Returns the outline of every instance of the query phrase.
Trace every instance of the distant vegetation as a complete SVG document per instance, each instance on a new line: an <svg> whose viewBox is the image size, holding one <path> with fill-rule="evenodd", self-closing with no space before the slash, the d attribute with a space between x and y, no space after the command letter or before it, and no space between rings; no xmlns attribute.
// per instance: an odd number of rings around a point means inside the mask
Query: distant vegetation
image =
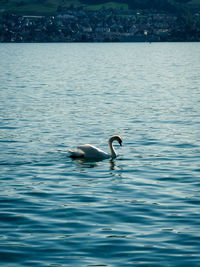
<svg viewBox="0 0 200 267"><path fill-rule="evenodd" d="M190 1L186 0L117 0L114 2L108 2L105 0L11 0L0 0L0 42L88 42L141 41L200 41L200 16L199 9L194 9L195 5L199 7L199 0Z"/></svg>
<svg viewBox="0 0 200 267"><path fill-rule="evenodd" d="M126 4L129 8L130 9L134 10L135 9L154 9L162 11L172 12L176 12L181 9L182 10L183 9L200 8L200 0L115 0L116 5L117 4ZM106 5L108 1L106 0L82 0L82 3L89 5L95 5L93 4L100 5Z"/></svg>
<svg viewBox="0 0 200 267"><path fill-rule="evenodd" d="M28 15L28 14L35 15L51 15L66 8L78 8L95 9L108 8L128 10L128 9L135 10L152 10L163 11L172 13L183 12L183 10L200 9L200 0L115 0L111 1L107 0L0 0L0 12L2 13L3 11L17 13L15 14Z"/></svg>

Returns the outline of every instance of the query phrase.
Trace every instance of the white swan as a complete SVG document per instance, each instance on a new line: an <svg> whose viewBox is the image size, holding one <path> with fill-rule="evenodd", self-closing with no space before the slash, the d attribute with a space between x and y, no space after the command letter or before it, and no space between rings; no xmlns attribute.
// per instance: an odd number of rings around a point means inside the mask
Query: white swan
<svg viewBox="0 0 200 267"><path fill-rule="evenodd" d="M70 156L70 157L75 158L79 158L94 159L101 160L109 158L115 159L117 155L115 150L113 146L113 141L118 141L121 147L122 145L122 138L119 136L113 136L109 139L108 144L110 150L110 154L105 152L98 148L89 144L82 145L77 147L80 151L73 151L69 150Z"/></svg>

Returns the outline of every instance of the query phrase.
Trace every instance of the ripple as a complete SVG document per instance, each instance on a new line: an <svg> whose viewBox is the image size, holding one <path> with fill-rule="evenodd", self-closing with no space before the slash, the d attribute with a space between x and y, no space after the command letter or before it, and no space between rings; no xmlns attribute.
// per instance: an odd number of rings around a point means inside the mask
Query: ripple
<svg viewBox="0 0 200 267"><path fill-rule="evenodd" d="M1 93L1 121L0 190L0 262L2 266L112 266L199 266L200 233L199 190L199 93L195 74L199 68L199 47L196 43L145 44L64 44L4 44L0 47L1 59L1 76L6 83L0 85ZM79 160L70 160L67 150L83 143L90 143L108 151L107 138L114 134L120 134L123 138L124 147L115 146L119 156L114 160L95 161Z"/></svg>

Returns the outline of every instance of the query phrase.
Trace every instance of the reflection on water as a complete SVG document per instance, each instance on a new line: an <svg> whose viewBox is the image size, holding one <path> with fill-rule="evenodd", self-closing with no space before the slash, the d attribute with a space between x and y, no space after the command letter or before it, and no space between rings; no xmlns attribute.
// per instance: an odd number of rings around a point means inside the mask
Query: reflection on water
<svg viewBox="0 0 200 267"><path fill-rule="evenodd" d="M0 49L1 62L0 67L0 152L0 205L0 262L3 267L40 266L178 266L199 266L200 236L199 228L200 222L200 193L199 189L200 157L199 113L200 109L198 72L200 59L199 43L128 44L1 44ZM97 145L106 151L108 138L115 134L123 137L123 149L117 150L119 155L115 160L94 161L82 159L73 160L68 157L68 149L83 143L89 143Z"/></svg>
<svg viewBox="0 0 200 267"><path fill-rule="evenodd" d="M92 168L100 166L98 164L99 161L99 163L103 161L102 160L92 159L87 159L81 158L83 159L73 159L73 161L74 161L78 164L82 165L83 168ZM115 170L116 166L116 161L115 159L111 159L109 160L110 166L110 170ZM120 167L118 166L117 166L118 168Z"/></svg>
<svg viewBox="0 0 200 267"><path fill-rule="evenodd" d="M115 160L111 159L110 162L110 170L115 170L116 164L115 165Z"/></svg>
<svg viewBox="0 0 200 267"><path fill-rule="evenodd" d="M98 166L98 160L93 160L83 159L79 159L75 161L77 162L77 163L84 166L82 167L84 168L93 168ZM99 162L101 161L100 159Z"/></svg>

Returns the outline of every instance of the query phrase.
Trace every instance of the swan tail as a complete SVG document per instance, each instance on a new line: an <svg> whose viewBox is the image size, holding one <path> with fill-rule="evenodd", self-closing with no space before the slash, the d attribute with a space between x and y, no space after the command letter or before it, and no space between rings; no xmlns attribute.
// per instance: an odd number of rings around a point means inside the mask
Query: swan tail
<svg viewBox="0 0 200 267"><path fill-rule="evenodd" d="M72 158L79 158L84 157L84 153L80 151L73 151L69 150L68 152L71 154L69 156Z"/></svg>

